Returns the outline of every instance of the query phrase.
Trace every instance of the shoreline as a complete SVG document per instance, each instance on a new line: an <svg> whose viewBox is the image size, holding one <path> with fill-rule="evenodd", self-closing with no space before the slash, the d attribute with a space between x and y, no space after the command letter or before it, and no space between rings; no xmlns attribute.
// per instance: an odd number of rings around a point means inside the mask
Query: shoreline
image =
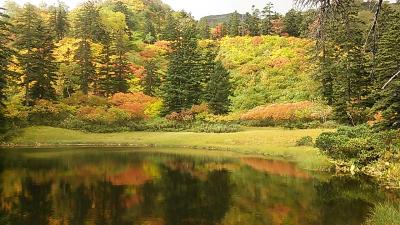
<svg viewBox="0 0 400 225"><path fill-rule="evenodd" d="M327 131L322 129L294 130L290 130L279 128L246 128L245 130L235 133L224 133L220 134L210 133L176 132L133 132L111 133L106 134L90 133L59 128L39 126L22 129L22 133L18 136L13 138L7 143L1 144L0 148L35 148L68 147L131 147L154 148L171 148L208 150L215 151L227 151L244 154L249 154L261 156L273 159L278 159L278 158L297 163L300 168L317 171L328 171L332 166L326 156L322 155L316 148L309 146L296 146L296 141L304 136L311 136L315 138L322 132Z"/></svg>

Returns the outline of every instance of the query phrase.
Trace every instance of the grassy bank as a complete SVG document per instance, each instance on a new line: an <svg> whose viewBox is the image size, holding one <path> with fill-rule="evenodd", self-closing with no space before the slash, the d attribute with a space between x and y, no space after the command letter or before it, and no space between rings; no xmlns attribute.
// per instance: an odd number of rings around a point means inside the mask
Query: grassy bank
<svg viewBox="0 0 400 225"><path fill-rule="evenodd" d="M301 147L295 146L297 140L304 136L316 137L322 132L327 130L318 129L298 130L290 130L279 128L246 128L242 132L234 133L213 134L207 133L175 132L131 132L102 134L88 133L57 128L47 127L31 127L23 130L21 134L10 141L9 144L19 146L45 146L80 145L89 145L108 146L112 145L168 147L180 147L204 149L226 150L231 151L248 154L258 154L273 158L283 157L290 160L298 163L303 169L322 170L327 169L330 165L326 157L320 154L318 150L312 147Z"/></svg>

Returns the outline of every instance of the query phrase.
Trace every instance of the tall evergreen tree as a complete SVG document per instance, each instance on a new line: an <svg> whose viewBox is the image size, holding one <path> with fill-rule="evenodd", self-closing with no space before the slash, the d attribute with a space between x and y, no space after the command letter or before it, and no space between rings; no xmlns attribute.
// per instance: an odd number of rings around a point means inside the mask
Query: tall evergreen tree
<svg viewBox="0 0 400 225"><path fill-rule="evenodd" d="M228 35L233 37L241 35L240 34L240 28L239 30L241 20L241 16L236 10L235 12L231 14L228 24Z"/></svg>
<svg viewBox="0 0 400 225"><path fill-rule="evenodd" d="M203 92L202 95L201 100L203 101L207 101L206 87L211 78L211 77L214 73L215 67L215 60L218 53L218 47L214 42L211 42L204 44L200 47L199 46L200 56L199 65L201 81L201 88Z"/></svg>
<svg viewBox="0 0 400 225"><path fill-rule="evenodd" d="M252 8L252 13L250 17L250 23L248 24L249 32L251 36L256 36L260 35L260 10L258 9L253 5Z"/></svg>
<svg viewBox="0 0 400 225"><path fill-rule="evenodd" d="M262 11L261 29L260 30L262 35L270 35L272 32L272 20L274 19L273 4L270 2L269 1Z"/></svg>
<svg viewBox="0 0 400 225"><path fill-rule="evenodd" d="M57 69L53 55L54 46L53 43L53 38L49 29L47 28L37 12L38 9L34 6L30 4L26 4L17 19L16 24L16 38L15 45L19 51L19 61L23 70L23 76L25 91L26 104L30 104L38 99L55 99L55 91L52 85L55 79L55 73Z"/></svg>
<svg viewBox="0 0 400 225"><path fill-rule="evenodd" d="M53 31L57 41L63 39L66 35L69 29L69 24L67 16L68 16L67 7L64 3L59 2L57 7L50 7L50 19L49 24L52 31Z"/></svg>
<svg viewBox="0 0 400 225"><path fill-rule="evenodd" d="M229 97L231 94L231 86L229 73L223 66L222 62L218 61L214 63L213 72L207 84L206 89L206 99L210 108L214 114L224 114L228 112L230 103Z"/></svg>
<svg viewBox="0 0 400 225"><path fill-rule="evenodd" d="M152 44L157 40L157 36L155 28L152 21L151 15L148 11L145 15L145 19L144 36L144 41L147 43Z"/></svg>
<svg viewBox="0 0 400 225"><path fill-rule="evenodd" d="M291 36L297 37L300 36L301 31L301 27L300 27L303 21L303 18L301 12L299 12L293 9L290 9L286 14L284 18L284 32L285 32Z"/></svg>
<svg viewBox="0 0 400 225"><path fill-rule="evenodd" d="M201 39L210 39L211 37L210 27L207 21L208 20L203 19L199 21L198 26L199 35Z"/></svg>
<svg viewBox="0 0 400 225"><path fill-rule="evenodd" d="M8 16L4 13L4 9L0 7L0 134L4 131L5 126L4 109L4 100L7 98L4 91L7 85L7 81L6 76L11 74L8 69L11 57L14 53L9 44L11 40L10 37L10 29L11 25L7 22Z"/></svg>
<svg viewBox="0 0 400 225"><path fill-rule="evenodd" d="M127 35L124 34L122 30L120 32L116 34L114 46L116 55L115 53L116 58L114 62L114 69L115 77L112 78L113 82L113 92L116 93L120 92L124 93L128 91L128 87L127 78L129 68L128 67L128 58L127 60L128 55L127 54L129 50L130 46L129 41Z"/></svg>
<svg viewBox="0 0 400 225"><path fill-rule="evenodd" d="M362 122L366 119L365 114L365 109L372 106L368 97L371 91L371 78L366 69L366 57L362 47L364 43L363 38L362 24L357 16L358 8L352 0L347 0L342 2L346 6L339 16L339 20L333 17L328 21L326 21L325 40L325 44L321 47L322 53L320 59L320 64L322 67L320 77L323 87L323 92L329 103L333 104L336 119L341 122L351 124L356 124Z"/></svg>
<svg viewBox="0 0 400 225"><path fill-rule="evenodd" d="M166 106L166 112L182 111L182 109L189 108L193 105L199 103L201 98L201 79L199 65L199 60L200 56L198 51L197 42L197 35L195 23L191 17L188 16L180 21L180 27L177 29L178 33L177 39L171 44L172 51L169 57L170 62L163 86L165 108Z"/></svg>
<svg viewBox="0 0 400 225"><path fill-rule="evenodd" d="M160 77L159 68L156 63L155 60L149 60L145 62L145 66L144 67L146 71L145 76L142 82L143 89L144 94L151 96L156 96L159 91L159 89L161 85L161 81Z"/></svg>
<svg viewBox="0 0 400 225"><path fill-rule="evenodd" d="M75 22L75 36L80 39L77 50L75 55L75 59L80 68L80 89L84 94L88 94L89 92L90 85L95 78L95 70L94 59L92 55L92 51L91 44L92 41L104 41L107 36L104 31L101 27L100 22L100 17L98 9L93 1L86 1L83 5L78 12L77 18Z"/></svg>
<svg viewBox="0 0 400 225"><path fill-rule="evenodd" d="M127 79L128 69L128 65L127 54L131 48L128 34L126 32L126 26L125 15L120 12L114 12L108 9L103 9L100 13L104 35L102 42L103 47L101 56L100 71L98 79L100 84L96 86L96 92L108 96L118 92L126 92L128 89Z"/></svg>
<svg viewBox="0 0 400 225"><path fill-rule="evenodd" d="M375 106L376 110L381 111L384 118L382 124L385 128L396 129L400 129L400 74L388 84L389 79L400 70L399 48L400 44L400 11L398 8L397 10L387 11L388 18L387 19L387 25L380 38L378 45L377 63L376 74L377 74L375 87L377 92L375 102L376 100ZM387 84L383 90L382 87Z"/></svg>
<svg viewBox="0 0 400 225"><path fill-rule="evenodd" d="M167 23L162 33L162 38L163 40L172 41L176 39L177 37L177 33L178 33L176 29L178 25L178 22L176 18L171 14L169 14L167 18Z"/></svg>

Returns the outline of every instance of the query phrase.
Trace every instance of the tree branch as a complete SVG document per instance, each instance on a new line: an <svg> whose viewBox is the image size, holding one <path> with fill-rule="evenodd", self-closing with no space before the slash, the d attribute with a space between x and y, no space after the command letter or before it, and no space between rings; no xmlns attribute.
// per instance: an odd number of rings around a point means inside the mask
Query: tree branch
<svg viewBox="0 0 400 225"><path fill-rule="evenodd" d="M384 0L378 0L380 1L376 3L377 7L377 8L374 15L374 20L370 30L367 36L367 38L364 47L366 47L370 36L373 32L375 37L376 36L376 32L377 28L379 15L382 7L383 1ZM376 41L375 39L374 42Z"/></svg>
<svg viewBox="0 0 400 225"><path fill-rule="evenodd" d="M383 85L382 90L386 88L389 84L391 82L400 74L400 69L398 72L391 77L388 81L389 82L386 82L384 86Z"/></svg>

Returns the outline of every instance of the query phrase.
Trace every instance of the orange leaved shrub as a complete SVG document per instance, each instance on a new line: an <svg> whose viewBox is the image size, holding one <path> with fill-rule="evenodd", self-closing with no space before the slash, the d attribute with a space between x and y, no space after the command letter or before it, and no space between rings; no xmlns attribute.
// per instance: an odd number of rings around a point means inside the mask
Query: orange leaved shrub
<svg viewBox="0 0 400 225"><path fill-rule="evenodd" d="M134 93L117 93L112 96L109 100L109 103L122 110L130 114L133 119L145 119L147 118L146 111L150 106L160 100L157 99L157 98L149 96L146 95L141 92L138 92Z"/></svg>
<svg viewBox="0 0 400 225"><path fill-rule="evenodd" d="M331 110L330 107L308 101L302 101L304 102L273 104L264 106L260 106L253 109L245 113L241 116L241 120L248 120L269 121L282 122L301 121L305 122L310 121L319 120L324 123L331 114Z"/></svg>

